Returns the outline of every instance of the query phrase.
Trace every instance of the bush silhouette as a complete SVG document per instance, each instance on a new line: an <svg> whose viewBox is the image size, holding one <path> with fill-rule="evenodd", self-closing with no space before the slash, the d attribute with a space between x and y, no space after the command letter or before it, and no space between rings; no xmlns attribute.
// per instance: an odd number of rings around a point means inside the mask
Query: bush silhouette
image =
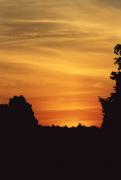
<svg viewBox="0 0 121 180"><path fill-rule="evenodd" d="M15 96L9 100L9 104L8 105L6 104L0 105L0 113L1 125L2 129L3 127L9 129L23 129L30 128L34 127L38 125L37 121L32 110L32 106L28 103L26 101L24 97L22 96Z"/></svg>

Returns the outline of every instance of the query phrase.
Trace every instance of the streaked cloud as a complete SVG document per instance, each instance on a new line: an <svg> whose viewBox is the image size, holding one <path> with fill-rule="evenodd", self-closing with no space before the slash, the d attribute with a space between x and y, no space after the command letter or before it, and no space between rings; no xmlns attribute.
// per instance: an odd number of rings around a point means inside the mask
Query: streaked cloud
<svg viewBox="0 0 121 180"><path fill-rule="evenodd" d="M116 1L112 0L105 0L99 1L101 0L95 0L96 3L99 3L99 5L108 6L108 8L113 7L111 8L116 8L120 9L121 7L121 1L119 0L114 0Z"/></svg>
<svg viewBox="0 0 121 180"><path fill-rule="evenodd" d="M114 67L112 61L113 57L112 52L113 47L117 42L119 44L121 27L120 24L120 1L108 1L89 0L85 1L79 0L72 1L68 0L50 0L25 0L18 1L16 0L0 0L0 77L1 81L0 86L0 99L2 102L6 101L8 97L17 94L24 94L32 104L37 116L41 119L41 124L52 124L53 121L56 124L70 124L71 119L76 124L81 121L86 123L90 121L91 125L93 124L101 125L101 113L98 101L98 95L107 96L112 89L112 82L109 81L110 70ZM106 10L110 7L110 11Z"/></svg>

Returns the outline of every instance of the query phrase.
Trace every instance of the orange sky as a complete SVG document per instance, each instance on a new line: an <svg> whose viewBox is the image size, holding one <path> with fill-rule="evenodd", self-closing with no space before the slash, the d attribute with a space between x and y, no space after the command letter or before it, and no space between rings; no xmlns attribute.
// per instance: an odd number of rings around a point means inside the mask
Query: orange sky
<svg viewBox="0 0 121 180"><path fill-rule="evenodd" d="M121 20L120 13L121 2L119 1L105 0L107 1L91 0L84 1L82 0L60 0L21 0L20 2L16 0L0 0L0 103L4 103L8 102L9 97L23 94L32 105L37 118L42 125L51 125L53 124L62 126L66 125L71 126L75 126L79 123L89 126L93 125L100 126L101 124L101 108L98 100L98 96L108 96L112 90L113 82L109 80L110 72L114 69L113 60L113 48L115 44L120 43L121 31Z"/></svg>

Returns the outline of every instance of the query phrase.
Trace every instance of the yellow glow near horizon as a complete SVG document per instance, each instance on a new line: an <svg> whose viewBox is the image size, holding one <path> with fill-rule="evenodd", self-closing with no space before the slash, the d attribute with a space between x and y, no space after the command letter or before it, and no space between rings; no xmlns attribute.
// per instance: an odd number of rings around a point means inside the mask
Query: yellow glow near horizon
<svg viewBox="0 0 121 180"><path fill-rule="evenodd" d="M107 1L89 0L85 1L81 0L77 0L73 1L65 0L60 1L56 0L48 1L50 0L32 0L34 1L23 0L19 2L16 0L10 2L9 0L0 0L0 82L0 103L4 103L7 102L9 97L16 95L24 95L33 106L36 116L42 125L51 125L53 124L63 126L77 126L79 123L88 126L100 126L102 122L101 109L100 105L98 101L98 96L108 96L113 88L113 82L109 81L110 72L114 69L113 60L113 46L118 43L119 43L121 34L120 15L120 1L118 7L115 2L106 0Z"/></svg>

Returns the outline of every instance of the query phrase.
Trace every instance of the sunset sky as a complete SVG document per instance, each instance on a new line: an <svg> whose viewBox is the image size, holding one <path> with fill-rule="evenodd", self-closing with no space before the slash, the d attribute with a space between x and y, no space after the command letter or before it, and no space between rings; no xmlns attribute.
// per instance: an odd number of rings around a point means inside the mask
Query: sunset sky
<svg viewBox="0 0 121 180"><path fill-rule="evenodd" d="M9 98L15 95L24 95L33 106L33 109L37 118L42 125L51 125L53 124L63 126L75 126L79 123L88 126L95 125L100 126L102 121L101 108L98 100L98 96L106 97L110 94L113 88L113 81L109 80L110 72L115 68L113 64L113 48L116 44L121 42L121 1L107 0L34 0L0 0L0 103L8 103Z"/></svg>

